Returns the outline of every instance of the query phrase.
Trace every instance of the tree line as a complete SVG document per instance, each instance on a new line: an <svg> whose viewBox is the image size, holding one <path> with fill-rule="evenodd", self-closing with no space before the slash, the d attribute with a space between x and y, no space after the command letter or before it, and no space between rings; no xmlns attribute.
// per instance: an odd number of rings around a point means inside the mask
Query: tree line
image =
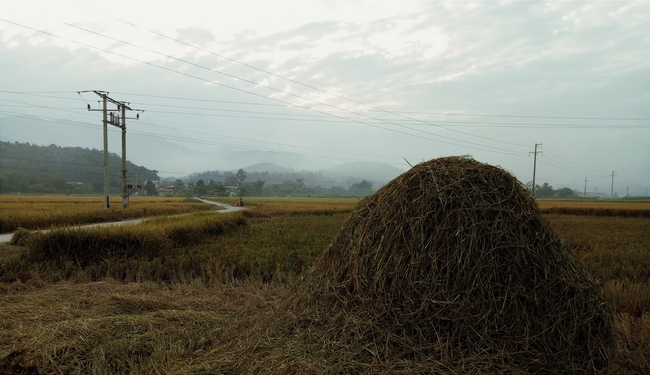
<svg viewBox="0 0 650 375"><path fill-rule="evenodd" d="M78 147L42 146L26 143L0 141L0 194L103 194L103 151ZM225 196L234 195L243 197L250 196L291 197L364 197L374 192L373 182L365 180L343 183L324 176L319 172L302 171L298 172L246 172L241 169L236 172L224 171L210 171L192 174L185 179L174 179L162 181L161 187L173 187L168 194L176 195L209 196ZM160 180L157 171L127 161L128 183L144 183L144 189L147 195L159 195L158 187L152 182ZM122 164L121 156L111 153L109 157L109 181L111 194L121 194L122 190L121 172ZM570 198L579 196L575 191L565 187L557 190L545 183L535 187L535 197L544 198ZM532 183L528 183L527 187L532 190Z"/></svg>
<svg viewBox="0 0 650 375"><path fill-rule="evenodd" d="M573 198L580 197L576 191L566 187L561 188L556 190L548 183L546 182L541 185L535 185L534 196L537 198ZM526 186L532 193L532 182L530 182Z"/></svg>
<svg viewBox="0 0 650 375"><path fill-rule="evenodd" d="M293 174L265 172L252 174L257 177L267 177L269 180L256 179L252 181L244 170L240 169L236 173L211 171L208 175L217 179L208 180L201 178L197 180L190 179L186 182L180 179L170 179L162 182L161 186L172 190L170 194L174 195L178 194L190 196L209 196L226 197L231 195L241 197L341 197L364 197L373 193L373 182L365 180L352 184L348 187L338 186L331 186L325 187L318 185L306 184L304 174L312 172L302 172ZM151 184L147 183L144 190L156 188ZM293 176L295 179L288 178L278 182L283 177ZM202 175L196 173L194 177Z"/></svg>
<svg viewBox="0 0 650 375"><path fill-rule="evenodd" d="M42 146L26 143L0 141L0 193L49 194L102 194L104 184L104 175L103 171L104 159L103 151L78 147ZM112 153L109 156L109 181L111 194L120 194L122 190L122 157ZM127 161L126 166L128 173L129 183L136 183L136 178L140 181L153 180L159 180L157 172Z"/></svg>

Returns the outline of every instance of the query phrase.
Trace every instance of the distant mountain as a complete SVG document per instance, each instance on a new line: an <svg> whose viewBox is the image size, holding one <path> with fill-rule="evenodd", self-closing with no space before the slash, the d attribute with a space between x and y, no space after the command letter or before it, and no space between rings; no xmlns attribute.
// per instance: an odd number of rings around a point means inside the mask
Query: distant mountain
<svg viewBox="0 0 650 375"><path fill-rule="evenodd" d="M382 186L404 172L405 171L387 164L379 163L349 162L330 168L315 170L308 170L304 169L299 171L272 163L260 163L242 168L247 174L253 174L264 173L273 175L287 175L304 176L308 178L316 184L321 184L330 185L338 183L356 183L365 179L374 183L375 186ZM318 182L313 180L317 178ZM231 171L236 173L236 170Z"/></svg>
<svg viewBox="0 0 650 375"><path fill-rule="evenodd" d="M374 182L375 187L382 186L406 171L383 163L348 162L335 167L321 170L324 175L333 177L339 179L359 181L364 179Z"/></svg>
<svg viewBox="0 0 650 375"><path fill-rule="evenodd" d="M280 166L274 163L259 163L247 167L241 168L248 173L255 172L283 173L291 173L296 171L290 168ZM234 169L233 172L237 172Z"/></svg>
<svg viewBox="0 0 650 375"><path fill-rule="evenodd" d="M282 178L288 178L300 171L307 171L319 174L317 180L311 175L309 180L320 184L325 178L330 184L359 182L364 179L372 181L375 187L383 185L405 171L386 164L378 163L347 163L337 166L335 161L286 152L281 152L254 150L242 150L223 148L210 152L203 152L192 149L192 144L186 147L151 133L134 120L127 129L127 159L138 165L142 165L159 172L159 176L180 178L197 174L201 171L236 171L241 168L249 172L283 174ZM103 150L103 133L100 119L93 122L56 121L27 116L0 116L0 141L19 142L27 142L32 145L49 146L53 144L59 147L77 147ZM121 132L117 128L109 127L109 152L121 155Z"/></svg>
<svg viewBox="0 0 650 375"><path fill-rule="evenodd" d="M265 151L255 150L247 150L245 151L232 151L225 155L224 163L231 167L225 169L243 169L247 166L250 166L261 163L270 163L294 170L298 171L303 170L314 170L331 167L336 163L316 158L310 158L303 155L284 152Z"/></svg>

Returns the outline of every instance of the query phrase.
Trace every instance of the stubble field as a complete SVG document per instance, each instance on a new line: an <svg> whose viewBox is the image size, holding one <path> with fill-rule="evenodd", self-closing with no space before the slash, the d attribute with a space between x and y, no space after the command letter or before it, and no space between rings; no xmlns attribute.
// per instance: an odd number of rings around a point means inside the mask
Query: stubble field
<svg viewBox="0 0 650 375"><path fill-rule="evenodd" d="M150 200L146 215L195 212L186 216L153 218L140 225L111 228L56 230L43 234L29 234L22 230L13 244L0 244L0 373L94 373L103 374L126 373L228 373L234 362L232 346L248 340L269 340L273 338L248 335L251 326L272 316L280 307L277 303L309 267L336 234L347 216L359 201L354 199L247 199L247 211L229 214L214 214L208 206L192 200L159 198ZM650 202L593 202L539 201L540 206L551 225L600 282L612 306L616 343L610 368L612 374L644 374L650 372L650 221ZM0 210L3 218L11 216L13 228L43 228L80 222L75 207L84 207L86 198L0 197ZM101 199L94 198L92 210L102 215ZM166 206L181 207L176 212L165 212ZM31 224L34 216L40 217L38 225ZM268 373L284 371L268 367Z"/></svg>

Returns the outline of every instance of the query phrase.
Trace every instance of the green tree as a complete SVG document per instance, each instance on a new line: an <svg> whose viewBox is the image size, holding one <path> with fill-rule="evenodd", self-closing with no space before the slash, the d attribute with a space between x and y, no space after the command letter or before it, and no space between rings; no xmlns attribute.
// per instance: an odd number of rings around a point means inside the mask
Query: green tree
<svg viewBox="0 0 650 375"><path fill-rule="evenodd" d="M174 194L181 194L185 189L185 184L181 179L177 179L174 183L174 189L173 187Z"/></svg>
<svg viewBox="0 0 650 375"><path fill-rule="evenodd" d="M571 189L567 187L565 187L556 191L556 196L560 198L570 198L575 196L575 192Z"/></svg>
<svg viewBox="0 0 650 375"><path fill-rule="evenodd" d="M194 189L194 194L198 196L203 196L207 194L208 192L208 187L202 179L196 182Z"/></svg>
<svg viewBox="0 0 650 375"><path fill-rule="evenodd" d="M555 193L553 187L546 182L540 187L541 186L536 186L535 196L538 197L553 197Z"/></svg>
<svg viewBox="0 0 650 375"><path fill-rule="evenodd" d="M153 196L157 195L157 190L155 185L151 180L147 180L146 185L145 183L144 189L149 196Z"/></svg>
<svg viewBox="0 0 650 375"><path fill-rule="evenodd" d="M214 180L210 180L208 184L207 185L208 195L212 195L212 196L216 195L216 192L218 185Z"/></svg>
<svg viewBox="0 0 650 375"><path fill-rule="evenodd" d="M215 196L219 196L222 197L227 196L227 194L226 187L221 183L217 183L213 193Z"/></svg>
<svg viewBox="0 0 650 375"><path fill-rule="evenodd" d="M195 187L196 183L192 182L189 182L185 190L185 196L191 197L195 195Z"/></svg>
<svg viewBox="0 0 650 375"><path fill-rule="evenodd" d="M246 172L241 169L239 169L235 177L236 177L237 185L239 187L243 187L244 183L246 179Z"/></svg>
<svg viewBox="0 0 650 375"><path fill-rule="evenodd" d="M227 186L237 186L237 178L234 176L228 176L225 178L224 185Z"/></svg>
<svg viewBox="0 0 650 375"><path fill-rule="evenodd" d="M266 181L258 180L256 182L252 183L246 184L246 188L247 196L251 196L258 197L264 196L264 185Z"/></svg>

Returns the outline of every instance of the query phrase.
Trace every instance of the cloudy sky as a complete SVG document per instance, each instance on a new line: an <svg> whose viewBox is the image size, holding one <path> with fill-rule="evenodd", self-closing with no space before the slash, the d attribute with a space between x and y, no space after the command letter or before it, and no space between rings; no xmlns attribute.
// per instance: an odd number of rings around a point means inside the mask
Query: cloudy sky
<svg viewBox="0 0 650 375"><path fill-rule="evenodd" d="M650 176L650 1L337 1L128 1L94 2L22 0L3 5L0 14L0 140L12 139L14 130L6 119L36 116L47 121L49 125L34 132L34 141L52 131L52 139L66 135L61 145L102 148L100 112L87 112L87 104L99 110L98 95L85 90L104 90L115 100L130 102L131 108L144 110L139 121L129 120L128 128L134 140L155 139L196 152L210 152L218 150L260 150L298 156L317 165L354 161L381 162L408 170L408 165L447 155L470 155L480 161L502 166L524 182L532 181L535 143L538 147L536 182L583 190L587 179L587 190L609 193L614 172L614 189L618 195L647 195ZM176 174L198 172L190 164L186 170L165 166L165 147L149 150L160 155L160 164L148 167ZM120 144L111 140L111 152L120 153Z"/></svg>

